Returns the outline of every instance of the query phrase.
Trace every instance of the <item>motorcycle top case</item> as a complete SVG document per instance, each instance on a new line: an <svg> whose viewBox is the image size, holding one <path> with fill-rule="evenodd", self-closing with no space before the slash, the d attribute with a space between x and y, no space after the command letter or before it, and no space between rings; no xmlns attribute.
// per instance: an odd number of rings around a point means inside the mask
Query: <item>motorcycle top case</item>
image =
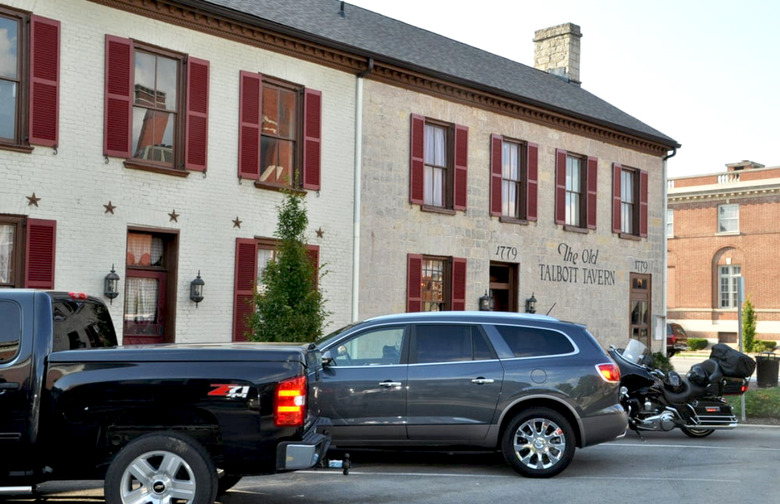
<svg viewBox="0 0 780 504"><path fill-rule="evenodd" d="M732 348L725 344L720 343L713 346L711 351L710 358L718 362L725 376L744 378L750 377L753 373L757 364L751 357Z"/></svg>

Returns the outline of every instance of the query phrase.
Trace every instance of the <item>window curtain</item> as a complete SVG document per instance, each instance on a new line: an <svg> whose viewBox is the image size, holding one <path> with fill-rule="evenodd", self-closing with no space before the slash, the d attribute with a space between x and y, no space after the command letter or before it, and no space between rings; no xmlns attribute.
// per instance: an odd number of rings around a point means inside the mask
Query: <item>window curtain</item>
<svg viewBox="0 0 780 504"><path fill-rule="evenodd" d="M14 240L15 229L15 225L0 225L0 283L11 283L14 276L12 257Z"/></svg>
<svg viewBox="0 0 780 504"><path fill-rule="evenodd" d="M127 243L127 262L128 266L162 266L163 243L161 238L153 237L151 234L129 233Z"/></svg>
<svg viewBox="0 0 780 504"><path fill-rule="evenodd" d="M151 278L143 278L131 277L126 280L125 315L125 322L149 322L153 323L157 321L158 285L158 280Z"/></svg>

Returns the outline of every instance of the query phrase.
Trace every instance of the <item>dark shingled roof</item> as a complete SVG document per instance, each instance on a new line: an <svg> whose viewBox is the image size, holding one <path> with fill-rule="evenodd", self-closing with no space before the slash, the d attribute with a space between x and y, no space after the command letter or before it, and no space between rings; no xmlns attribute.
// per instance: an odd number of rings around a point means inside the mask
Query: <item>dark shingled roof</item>
<svg viewBox="0 0 780 504"><path fill-rule="evenodd" d="M305 39L309 39L418 71L429 73L533 105L537 105L613 128L670 147L680 147L676 141L585 90L548 73L428 31L347 3L343 18L339 12L342 3L338 0L200 0L201 4L213 4L235 12L240 17L246 15L263 20L284 30Z"/></svg>

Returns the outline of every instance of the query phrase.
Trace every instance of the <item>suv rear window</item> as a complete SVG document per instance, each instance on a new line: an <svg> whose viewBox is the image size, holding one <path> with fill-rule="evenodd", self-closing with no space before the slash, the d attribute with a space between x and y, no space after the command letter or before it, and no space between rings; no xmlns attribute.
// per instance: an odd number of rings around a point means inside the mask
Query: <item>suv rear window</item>
<svg viewBox="0 0 780 504"><path fill-rule="evenodd" d="M0 319L3 323L0 327L0 364L12 360L17 354L20 342L21 334L21 307L12 301L0 301Z"/></svg>
<svg viewBox="0 0 780 504"><path fill-rule="evenodd" d="M515 357L537 357L542 356L566 354L574 352L574 348L571 342L566 336L559 332L536 328L501 325L495 325L496 329L501 335L513 353Z"/></svg>
<svg viewBox="0 0 780 504"><path fill-rule="evenodd" d="M53 351L116 346L117 342L116 336L110 315L105 305L90 300L56 297L52 299L53 317Z"/></svg>

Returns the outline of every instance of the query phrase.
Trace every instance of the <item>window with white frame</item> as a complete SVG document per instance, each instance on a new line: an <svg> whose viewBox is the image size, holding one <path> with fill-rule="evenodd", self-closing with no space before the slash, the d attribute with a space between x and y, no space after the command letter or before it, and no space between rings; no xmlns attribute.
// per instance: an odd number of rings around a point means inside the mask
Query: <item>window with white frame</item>
<svg viewBox="0 0 780 504"><path fill-rule="evenodd" d="M448 175L447 144L448 131L446 127L434 124L426 123L424 138L424 204L444 208L447 204L445 196L448 185Z"/></svg>
<svg viewBox="0 0 780 504"><path fill-rule="evenodd" d="M674 213L673 209L667 209L666 214L666 236L670 238L674 236Z"/></svg>
<svg viewBox="0 0 780 504"><path fill-rule="evenodd" d="M576 157L570 155L566 157L566 194L565 198L566 208L565 224L578 227L585 227L582 216L582 207L584 200L583 190L584 186L583 179L583 162L582 158Z"/></svg>
<svg viewBox="0 0 780 504"><path fill-rule="evenodd" d="M632 170L626 169L622 169L621 174L621 233L632 234L636 234L636 226L638 214L636 210L638 187L636 173Z"/></svg>
<svg viewBox="0 0 780 504"><path fill-rule="evenodd" d="M718 233L735 233L739 232L739 208L738 204L724 204L718 206Z"/></svg>
<svg viewBox="0 0 780 504"><path fill-rule="evenodd" d="M723 266L719 266L719 307L723 309L734 309L738 308L738 283L741 276L741 266L737 265L727 265Z"/></svg>

